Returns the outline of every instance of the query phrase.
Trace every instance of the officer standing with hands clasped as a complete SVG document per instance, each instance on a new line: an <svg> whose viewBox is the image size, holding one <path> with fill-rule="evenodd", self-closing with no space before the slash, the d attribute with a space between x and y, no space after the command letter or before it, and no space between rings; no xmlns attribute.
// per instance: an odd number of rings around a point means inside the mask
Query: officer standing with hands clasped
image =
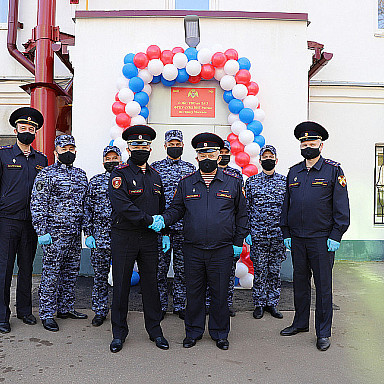
<svg viewBox="0 0 384 384"><path fill-rule="evenodd" d="M333 312L332 303L332 270L334 262L335 253L338 249L343 235L349 227L350 219L348 194L346 184L346 179L339 163L322 157L323 142L328 139L328 131L318 123L308 121L300 124L295 128L294 135L300 142L301 153L305 160L291 167L287 176L287 190L284 201L280 222L286 247L292 251L295 315L292 325L284 329L279 333L283 336L291 336L301 332L309 332L309 326L311 287L310 280L313 273L316 290L316 300L315 323L317 339L316 347L323 352L328 349L330 345L331 328Z"/></svg>
<svg viewBox="0 0 384 384"><path fill-rule="evenodd" d="M184 217L184 256L187 297L187 302L185 320L186 336L183 342L185 348L193 347L203 335L205 327L205 299L207 283L210 289L211 304L208 327L211 338L215 341L218 348L225 350L229 348L228 336L230 327L230 316L227 302L229 280L234 257L239 256L242 250L243 241L248 232L247 223L246 204L241 180L224 170L218 168L218 163L221 159L219 150L224 147L224 141L218 136L211 133L202 133L195 136L192 141L192 146L196 149L199 166L199 170L181 180L178 186L173 200L170 207L163 213L162 217L166 226L171 225Z"/></svg>
<svg viewBox="0 0 384 384"><path fill-rule="evenodd" d="M147 125L134 125L123 131L122 138L127 141L129 157L127 164L116 168L112 171L109 183L109 195L112 207L112 221L111 240L113 287L113 296L111 312L113 339L110 345L111 352L115 353L121 350L128 334L127 316L131 278L135 260L137 260L140 276L140 281L144 311L145 327L151 340L161 349L168 349L169 345L162 332L160 324L162 315L159 293L157 285L158 245L158 234L148 228L157 229L158 220L151 217L163 213L165 206L165 196L160 174L147 164L151 149L151 142L156 138L156 132Z"/></svg>
<svg viewBox="0 0 384 384"><path fill-rule="evenodd" d="M16 110L11 114L9 121L17 137L15 145L0 147L0 333L7 333L11 331L9 320L11 312L9 307L10 303L10 289L15 259L17 254L18 275L17 279L16 302L17 317L22 320L25 324L32 325L36 324L36 319L32 312L32 302L31 295L33 262L35 255L37 243L37 237L31 221L30 206L30 196L34 180L39 171L48 165L46 155L35 150L31 145L35 138L36 131L42 127L44 119L41 113L34 108L24 107Z"/></svg>

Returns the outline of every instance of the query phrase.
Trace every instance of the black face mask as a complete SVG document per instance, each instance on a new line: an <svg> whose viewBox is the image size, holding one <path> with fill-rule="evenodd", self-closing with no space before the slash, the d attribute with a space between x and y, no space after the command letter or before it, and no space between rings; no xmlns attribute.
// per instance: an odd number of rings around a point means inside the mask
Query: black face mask
<svg viewBox="0 0 384 384"><path fill-rule="evenodd" d="M206 159L199 161L199 168L202 172L206 173L210 173L214 171L217 167L218 165L217 160L213 160L206 158L208 159Z"/></svg>
<svg viewBox="0 0 384 384"><path fill-rule="evenodd" d="M219 165L226 166L230 161L230 155L228 154L222 154L221 157L221 162L220 160Z"/></svg>
<svg viewBox="0 0 384 384"><path fill-rule="evenodd" d="M33 134L29 132L21 132L23 133L18 132L17 134L17 138L22 144L29 145L35 140L35 134Z"/></svg>
<svg viewBox="0 0 384 384"><path fill-rule="evenodd" d="M318 148L307 147L303 149L301 149L301 155L306 159L313 159L319 156L320 154L319 146Z"/></svg>
<svg viewBox="0 0 384 384"><path fill-rule="evenodd" d="M68 165L73 164L74 160L75 162L76 154L69 151L66 151L66 152L59 154L58 155L58 160L62 163Z"/></svg>
<svg viewBox="0 0 384 384"><path fill-rule="evenodd" d="M145 164L147 161L150 155L150 151L146 150L133 150L132 152L131 150L130 158L132 162L136 165L140 166Z"/></svg>
<svg viewBox="0 0 384 384"><path fill-rule="evenodd" d="M183 147L167 147L167 154L170 158L175 159L179 158L182 154L183 152Z"/></svg>
<svg viewBox="0 0 384 384"><path fill-rule="evenodd" d="M119 165L119 161L111 161L107 162L109 161L103 163L104 167L107 172L112 172L115 167Z"/></svg>
<svg viewBox="0 0 384 384"><path fill-rule="evenodd" d="M270 171L274 169L276 164L276 160L272 159L264 159L266 160L261 160L261 164L263 169L267 171Z"/></svg>

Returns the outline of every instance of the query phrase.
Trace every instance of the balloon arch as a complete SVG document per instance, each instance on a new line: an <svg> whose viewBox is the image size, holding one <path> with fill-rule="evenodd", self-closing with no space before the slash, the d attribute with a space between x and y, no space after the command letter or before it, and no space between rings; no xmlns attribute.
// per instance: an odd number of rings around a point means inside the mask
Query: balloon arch
<svg viewBox="0 0 384 384"><path fill-rule="evenodd" d="M252 63L245 57L238 57L238 52L234 49L229 49L224 52L214 52L206 48L201 49L176 47L171 50L162 50L156 45L150 45L145 52L129 53L124 57L123 74L117 81L118 92L115 97L115 101L112 106L112 111L115 115L116 123L111 129L110 135L115 145L124 150L127 143L120 137L124 129L132 125L145 124L149 114L149 110L147 106L152 90L151 84L162 83L165 87L170 87L177 83L187 83L196 84L201 81L214 79L220 82L220 86L224 90L223 99L228 105L229 112L228 119L232 131L227 138L231 145L231 153L234 157L235 163L229 164L239 169L247 177L257 174L258 155L261 147L265 144L265 140L261 133L263 129L262 122L266 116L261 107L257 96L259 89L258 83L251 81L250 67ZM241 260L237 264L236 273L237 283L244 288L251 288L253 279L253 266L249 256L249 246L244 245Z"/></svg>

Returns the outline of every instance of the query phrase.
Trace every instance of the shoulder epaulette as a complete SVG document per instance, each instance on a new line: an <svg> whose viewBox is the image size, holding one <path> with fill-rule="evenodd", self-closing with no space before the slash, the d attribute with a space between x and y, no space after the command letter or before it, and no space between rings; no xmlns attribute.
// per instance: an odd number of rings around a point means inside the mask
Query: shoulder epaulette
<svg viewBox="0 0 384 384"><path fill-rule="evenodd" d="M150 165L148 165L151 169L155 171L159 174L160 174L159 171L154 168Z"/></svg>
<svg viewBox="0 0 384 384"><path fill-rule="evenodd" d="M195 174L197 171L195 171L191 173L186 175L179 180L181 181Z"/></svg>
<svg viewBox="0 0 384 384"><path fill-rule="evenodd" d="M40 154L44 156L46 159L47 157L44 153L37 150L35 150L35 152Z"/></svg>
<svg viewBox="0 0 384 384"><path fill-rule="evenodd" d="M223 169L223 173L224 173L230 176L237 178L239 178L239 175L237 175L233 172Z"/></svg>
<svg viewBox="0 0 384 384"><path fill-rule="evenodd" d="M3 149L8 149L13 148L13 145L7 145L5 146L0 146L0 150Z"/></svg>
<svg viewBox="0 0 384 384"><path fill-rule="evenodd" d="M115 170L122 169L129 166L129 164L122 164L120 165L115 167Z"/></svg>
<svg viewBox="0 0 384 384"><path fill-rule="evenodd" d="M324 162L328 164L332 165L336 167L340 166L340 163L337 162L330 159L324 159Z"/></svg>

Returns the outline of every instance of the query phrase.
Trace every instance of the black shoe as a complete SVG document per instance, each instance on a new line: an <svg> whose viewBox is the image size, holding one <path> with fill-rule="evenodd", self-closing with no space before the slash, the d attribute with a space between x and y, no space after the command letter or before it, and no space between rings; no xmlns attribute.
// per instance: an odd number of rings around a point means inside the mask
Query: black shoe
<svg viewBox="0 0 384 384"><path fill-rule="evenodd" d="M88 315L78 312L75 310L64 313L57 313L57 317L63 319L71 318L72 319L87 319L88 317Z"/></svg>
<svg viewBox="0 0 384 384"><path fill-rule="evenodd" d="M28 314L30 315L21 316L17 315L17 318L22 320L25 324L30 325L35 325L37 322L35 316L32 314Z"/></svg>
<svg viewBox="0 0 384 384"><path fill-rule="evenodd" d="M186 348L190 348L196 345L197 340L201 340L202 338L202 336L199 336L199 337L195 339L190 337L185 337L185 339L183 341L183 347Z"/></svg>
<svg viewBox="0 0 384 384"><path fill-rule="evenodd" d="M53 318L50 318L42 320L43 327L47 330L50 331L55 332L59 331L59 327L55 320Z"/></svg>
<svg viewBox="0 0 384 384"><path fill-rule="evenodd" d="M91 324L96 327L97 327L101 326L106 318L106 317L102 315L98 315L96 314L92 320Z"/></svg>
<svg viewBox="0 0 384 384"><path fill-rule="evenodd" d="M154 338L152 338L150 336L150 340L154 342L155 342L156 346L157 347L164 350L168 350L169 348L169 344L167 340L162 336Z"/></svg>
<svg viewBox="0 0 384 384"><path fill-rule="evenodd" d="M236 315L236 311L232 308L234 307L229 307L229 313L230 317L235 317Z"/></svg>
<svg viewBox="0 0 384 384"><path fill-rule="evenodd" d="M330 341L328 337L324 337L326 338L317 338L317 340L316 347L321 351L326 351L330 346Z"/></svg>
<svg viewBox="0 0 384 384"><path fill-rule="evenodd" d="M309 331L309 327L301 328L297 328L291 325L291 326L284 328L280 333L281 336L290 336L295 335L298 333L304 332L308 332Z"/></svg>
<svg viewBox="0 0 384 384"><path fill-rule="evenodd" d="M254 311L253 313L253 317L256 319L261 319L263 317L264 313L264 308L260 306L256 306Z"/></svg>
<svg viewBox="0 0 384 384"><path fill-rule="evenodd" d="M113 339L111 343L110 344L110 350L112 353L116 353L120 351L123 348L123 344L125 340L121 339Z"/></svg>
<svg viewBox="0 0 384 384"><path fill-rule="evenodd" d="M180 319L184 320L185 318L185 310L181 310L175 311L174 309L173 313L179 316Z"/></svg>
<svg viewBox="0 0 384 384"><path fill-rule="evenodd" d="M276 318L281 319L283 318L283 314L277 310L275 306L266 306L264 309L265 311L270 313L272 317Z"/></svg>
<svg viewBox="0 0 384 384"><path fill-rule="evenodd" d="M220 349L224 350L228 350L229 346L229 343L227 339L219 339L217 340L216 341L216 346Z"/></svg>
<svg viewBox="0 0 384 384"><path fill-rule="evenodd" d="M0 333L8 333L12 330L11 329L9 322L1 322L0 325Z"/></svg>
<svg viewBox="0 0 384 384"><path fill-rule="evenodd" d="M164 318L166 314L166 310L162 310L161 321L165 319Z"/></svg>

